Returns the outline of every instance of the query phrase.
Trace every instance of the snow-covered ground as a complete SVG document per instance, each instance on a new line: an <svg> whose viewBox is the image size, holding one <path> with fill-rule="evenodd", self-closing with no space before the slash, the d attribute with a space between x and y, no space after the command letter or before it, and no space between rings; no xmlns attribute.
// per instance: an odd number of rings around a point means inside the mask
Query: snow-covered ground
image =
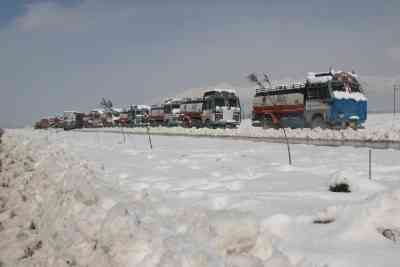
<svg viewBox="0 0 400 267"><path fill-rule="evenodd" d="M400 142L400 114L392 115L394 114L369 114L363 129L353 130L354 129L334 130L316 128L318 129L286 129L287 136L294 140L319 140L342 141L382 142ZM202 129L175 127L170 128L166 127L154 127L150 129L151 133L156 134L183 135L213 136L232 137L282 139L284 135L280 129L263 129L259 127L255 127L251 126L251 120L247 119L242 121L241 125L236 129L216 129L200 128ZM147 128L124 128L123 131L130 133L146 133ZM119 128L107 128L100 131L112 131L110 132L122 131ZM87 131L93 131L91 128Z"/></svg>
<svg viewBox="0 0 400 267"><path fill-rule="evenodd" d="M170 136L152 136L153 150L150 150L146 135L123 135L114 133L90 132L36 131L26 129L6 131L0 153L2 164L0 183L0 266L180 266L184 267L209 266L249 267L274 266L320 267L327 266L398 266L400 229L400 150L372 150L372 181L368 177L368 148L324 147L305 145L291 145L293 165L288 165L286 145L246 141ZM329 186L347 182L352 193L329 192ZM375 124L384 123L378 117Z"/></svg>

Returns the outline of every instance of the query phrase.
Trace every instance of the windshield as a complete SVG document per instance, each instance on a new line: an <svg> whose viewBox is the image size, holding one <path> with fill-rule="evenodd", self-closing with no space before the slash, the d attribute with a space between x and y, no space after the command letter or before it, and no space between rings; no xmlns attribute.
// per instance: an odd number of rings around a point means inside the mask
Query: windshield
<svg viewBox="0 0 400 267"><path fill-rule="evenodd" d="M339 73L337 73L332 81L331 86L332 84L332 90L335 91L357 92L362 92L362 88L356 77L350 74L343 72Z"/></svg>
<svg viewBox="0 0 400 267"><path fill-rule="evenodd" d="M164 112L167 113L171 113L171 109L172 111L171 106L172 105L165 105L164 108Z"/></svg>
<svg viewBox="0 0 400 267"><path fill-rule="evenodd" d="M331 86L333 91L345 91L344 83L340 81L332 81Z"/></svg>
<svg viewBox="0 0 400 267"><path fill-rule="evenodd" d="M215 103L215 106L221 106L219 107L225 106L225 99L223 98L216 98L214 99Z"/></svg>
<svg viewBox="0 0 400 267"><path fill-rule="evenodd" d="M359 82L355 83L354 82L350 84L351 91L354 92L362 92L362 88L360 84L358 83Z"/></svg>
<svg viewBox="0 0 400 267"><path fill-rule="evenodd" d="M346 83L339 81L333 81L331 85L332 85L332 90L335 91L341 91L358 92L362 92L362 88L361 86L358 82L354 83L355 82Z"/></svg>
<svg viewBox="0 0 400 267"><path fill-rule="evenodd" d="M239 102L237 98L229 98L228 101L228 106L231 107L239 107Z"/></svg>

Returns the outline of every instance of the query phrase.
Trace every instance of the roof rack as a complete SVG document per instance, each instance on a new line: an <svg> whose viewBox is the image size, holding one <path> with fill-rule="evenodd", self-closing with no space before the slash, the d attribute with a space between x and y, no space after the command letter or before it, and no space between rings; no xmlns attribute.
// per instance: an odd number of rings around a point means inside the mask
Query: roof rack
<svg viewBox="0 0 400 267"><path fill-rule="evenodd" d="M305 83L301 82L297 82L299 83L285 84L278 85L270 89L262 88L258 88L256 89L256 93L264 93L270 91L286 90L291 89L301 89L306 87Z"/></svg>

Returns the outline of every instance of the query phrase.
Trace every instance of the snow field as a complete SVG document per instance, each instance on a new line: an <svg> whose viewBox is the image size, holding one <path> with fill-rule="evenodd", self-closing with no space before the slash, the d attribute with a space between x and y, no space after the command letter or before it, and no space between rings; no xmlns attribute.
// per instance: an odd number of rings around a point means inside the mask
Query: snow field
<svg viewBox="0 0 400 267"><path fill-rule="evenodd" d="M5 134L0 156L4 165L0 182L8 185L0 187L0 221L3 228L0 232L0 261L6 266L256 266L398 266L398 243L383 236L384 230L398 238L400 212L399 207L400 152L391 150L373 150L373 181L368 180L367 150L344 147L335 148L298 145L292 145L294 165L287 165L286 148L280 144L263 144L243 141L153 136L154 150L150 150L145 136L128 136L126 145L121 134L10 130ZM347 181L353 190L350 194L328 192L330 183Z"/></svg>

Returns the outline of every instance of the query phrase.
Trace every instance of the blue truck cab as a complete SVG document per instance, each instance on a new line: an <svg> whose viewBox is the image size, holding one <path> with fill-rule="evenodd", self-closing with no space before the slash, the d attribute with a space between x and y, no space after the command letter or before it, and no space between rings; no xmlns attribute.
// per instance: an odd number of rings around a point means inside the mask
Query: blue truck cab
<svg viewBox="0 0 400 267"><path fill-rule="evenodd" d="M354 73L340 71L336 72L329 71L329 73L309 74L307 80L305 96L305 116L306 120L311 127L348 128L346 127L357 128L362 127L367 118L367 98L364 93L361 84L358 82L357 77Z"/></svg>

